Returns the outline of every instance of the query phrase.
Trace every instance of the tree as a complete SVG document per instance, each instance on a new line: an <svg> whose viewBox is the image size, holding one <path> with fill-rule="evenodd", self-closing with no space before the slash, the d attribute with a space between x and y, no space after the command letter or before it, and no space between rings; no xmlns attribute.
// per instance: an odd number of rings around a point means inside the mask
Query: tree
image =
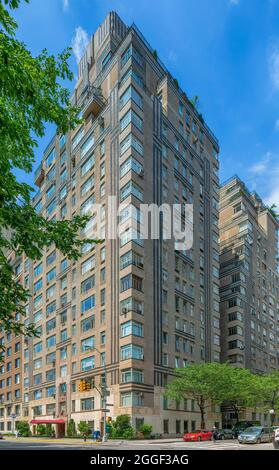
<svg viewBox="0 0 279 470"><path fill-rule="evenodd" d="M80 433L81 434L87 436L90 434L91 430L90 426L89 426L88 422L84 421L80 421L78 425L78 429Z"/></svg>
<svg viewBox="0 0 279 470"><path fill-rule="evenodd" d="M17 421L15 426L16 428L19 432L22 437L29 437L31 433L30 432L29 423L26 421Z"/></svg>
<svg viewBox="0 0 279 470"><path fill-rule="evenodd" d="M194 364L181 369L175 369L175 377L171 383L167 386L166 396L175 400L190 399L188 398L195 400L200 411L201 421L201 428L205 429L205 419L206 409L212 404L219 404L223 401L227 388L227 371L230 366L226 364L210 363L204 363L200 364Z"/></svg>
<svg viewBox="0 0 279 470"><path fill-rule="evenodd" d="M223 371L221 378L222 384L219 399L226 405L232 409L238 422L240 412L245 410L248 407L255 407L258 401L258 395L259 391L256 380L256 376L247 369L234 367L227 364L227 366Z"/></svg>
<svg viewBox="0 0 279 470"><path fill-rule="evenodd" d="M112 438L120 438L131 439L134 437L135 433L134 429L132 428L131 423L130 415L126 414L124 414L116 417L116 419L112 424L111 434Z"/></svg>
<svg viewBox="0 0 279 470"><path fill-rule="evenodd" d="M86 241L79 238L79 230L86 225L87 217L74 216L72 220L50 221L37 214L32 205L32 196L33 188L26 184L18 181L15 175L15 170L21 170L27 173L31 173L34 162L34 150L37 145L37 140L45 134L45 122L57 125L57 132L63 134L81 122L78 118L79 110L71 105L69 91L59 83L63 80L73 78L67 62L71 52L68 48L56 58L45 50L37 57L33 57L24 44L15 38L17 26L9 11L19 7L21 0L0 0L0 293L0 324L4 331L13 331L17 334L22 333L29 336L35 334L35 325L25 325L23 320L15 321L15 312L21 313L21 319L25 314L24 304L28 301L29 292L15 280L13 269L8 260L9 253L13 252L18 256L24 255L31 260L41 259L44 248L54 244L66 256L71 259L77 259L80 255L80 247Z"/></svg>
<svg viewBox="0 0 279 470"><path fill-rule="evenodd" d="M271 424L273 427L276 415L279 411L279 371L273 371L268 374L262 376L258 376L257 379L259 390L259 394L260 398L258 402L260 408L266 411L274 410L274 413L270 413Z"/></svg>
<svg viewBox="0 0 279 470"><path fill-rule="evenodd" d="M72 437L76 436L76 428L75 421L71 418L68 423L67 430L67 435L68 437Z"/></svg>
<svg viewBox="0 0 279 470"><path fill-rule="evenodd" d="M276 220L279 219L279 213L277 211L277 206L274 202L271 206L267 206L267 208L270 213Z"/></svg>

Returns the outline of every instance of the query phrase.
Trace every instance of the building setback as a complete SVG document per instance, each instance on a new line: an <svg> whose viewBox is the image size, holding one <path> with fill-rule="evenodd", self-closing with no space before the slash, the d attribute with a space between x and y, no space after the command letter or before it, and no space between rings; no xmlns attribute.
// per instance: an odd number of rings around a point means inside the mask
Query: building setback
<svg viewBox="0 0 279 470"><path fill-rule="evenodd" d="M279 312L278 289L278 222L256 193L250 193L243 182L236 175L221 187L220 194L220 304L221 326L221 359L241 367L245 367L260 374L272 369L278 369L279 364L278 341L278 328Z"/></svg>
<svg viewBox="0 0 279 470"><path fill-rule="evenodd" d="M32 295L27 311L29 320L36 322L41 332L41 338L26 339L21 351L20 379L21 399L16 419L37 420L59 419L67 423L71 417L77 422L85 419L96 429L100 429L103 418L103 404L96 388L85 391L79 391L81 380L93 381L99 389L105 372L108 390L108 416L112 418L125 413L130 414L134 426L139 427L143 421L153 425L153 432L175 434L201 426L195 402L174 403L164 398L165 385L172 379L174 367L182 367L195 362L220 361L218 212L218 142L176 81L158 59L157 55L134 25L127 27L115 13L111 11L92 37L78 67L79 71L72 102L79 106L85 122L65 136L56 135L46 149L42 162L34 177L39 190L34 199L35 209L50 219L70 218L75 214L88 214L94 203L102 204L101 220L105 223L108 196L115 195L118 203L127 202L138 209L140 203L188 203L194 206L194 247L187 251L174 251L174 240L133 240L131 230L124 231L117 240L107 240L103 229L102 234L105 241L95 246L85 245L80 261L70 262L52 247L46 250L42 260L27 265L24 259L21 266L23 281L30 288ZM10 411L14 411L14 395L8 399L7 366L9 357L5 357L4 371L0 376L2 407L0 417L0 430L9 430L11 426ZM213 408L207 415L208 427L220 419ZM88 224L88 231L95 223L94 216ZM64 433L64 424L59 424L59 433ZM121 216L131 218L131 212L127 211Z"/></svg>

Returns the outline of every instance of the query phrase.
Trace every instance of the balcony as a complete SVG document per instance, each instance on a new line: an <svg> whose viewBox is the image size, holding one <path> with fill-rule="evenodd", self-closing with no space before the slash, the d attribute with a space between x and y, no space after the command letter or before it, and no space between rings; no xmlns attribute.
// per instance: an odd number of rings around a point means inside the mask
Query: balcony
<svg viewBox="0 0 279 470"><path fill-rule="evenodd" d="M82 114L85 119L91 114L91 112L95 119L105 105L105 98L103 97L101 89L95 87L89 84L82 92L79 98L77 105L81 108Z"/></svg>
<svg viewBox="0 0 279 470"><path fill-rule="evenodd" d="M41 163L37 169L35 171L34 177L34 181L37 186L40 186L42 182L44 179L45 174L45 170L43 164Z"/></svg>

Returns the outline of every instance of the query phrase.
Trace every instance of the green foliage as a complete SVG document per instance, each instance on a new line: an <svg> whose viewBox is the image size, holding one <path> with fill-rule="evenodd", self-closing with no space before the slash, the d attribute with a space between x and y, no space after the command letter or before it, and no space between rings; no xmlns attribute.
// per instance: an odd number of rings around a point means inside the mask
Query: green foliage
<svg viewBox="0 0 279 470"><path fill-rule="evenodd" d="M153 54L153 55L156 61L158 59L158 55L157 50L154 49Z"/></svg>
<svg viewBox="0 0 279 470"><path fill-rule="evenodd" d="M130 415L126 414L124 414L116 417L116 419L113 423L113 427L120 433L123 433L129 426L130 428Z"/></svg>
<svg viewBox="0 0 279 470"><path fill-rule="evenodd" d="M122 437L124 439L130 440L134 439L136 435L136 432L131 426L129 427L123 432L121 436L118 437Z"/></svg>
<svg viewBox="0 0 279 470"><path fill-rule="evenodd" d="M88 436L91 433L91 429L88 423L89 422L84 421L80 421L78 424L78 429L80 433L80 434Z"/></svg>
<svg viewBox="0 0 279 470"><path fill-rule="evenodd" d="M72 419L70 419L67 426L67 435L68 437L72 437L76 436L77 433L76 428L75 421Z"/></svg>
<svg viewBox="0 0 279 470"><path fill-rule="evenodd" d="M124 414L116 417L116 419L112 424L111 434L110 434L113 439L117 438L132 439L135 437L135 431L132 427L130 423L130 415L126 414Z"/></svg>
<svg viewBox="0 0 279 470"><path fill-rule="evenodd" d="M190 398L195 400L199 408L201 415L201 427L204 428L205 424L205 413L210 404L220 404L224 402L229 402L237 412L238 407L253 406L257 400L257 388L254 376L247 369L234 368L228 364L210 363L204 363L202 364L194 364L185 368L175 370L176 376L167 388L166 395L172 399L179 400Z"/></svg>
<svg viewBox="0 0 279 470"><path fill-rule="evenodd" d="M22 437L26 437L30 436L31 432L30 431L29 425L27 421L17 421L15 426L16 428L19 432Z"/></svg>
<svg viewBox="0 0 279 470"><path fill-rule="evenodd" d="M45 436L46 434L46 426L43 424L39 424L37 425L36 434L40 436Z"/></svg>
<svg viewBox="0 0 279 470"><path fill-rule="evenodd" d="M277 211L277 206L274 202L271 206L267 206L267 208L271 215L277 220L279 217L279 213Z"/></svg>
<svg viewBox="0 0 279 470"><path fill-rule="evenodd" d="M143 423L145 424L142 424L140 428L140 432L143 434L144 438L146 438L150 437L150 436L152 432L152 425L147 424Z"/></svg>
<svg viewBox="0 0 279 470"><path fill-rule="evenodd" d="M200 100L199 96L195 95L194 97L189 100L192 105L195 109L198 109Z"/></svg>
<svg viewBox="0 0 279 470"><path fill-rule="evenodd" d="M54 430L52 428L51 424L46 424L45 429L45 433L47 437L51 437L53 436L53 432Z"/></svg>
<svg viewBox="0 0 279 470"><path fill-rule="evenodd" d="M78 116L79 110L71 105L69 91L60 84L65 79L72 80L73 76L68 66L68 62L71 52L69 48L56 57L43 50L37 57L33 56L23 43L16 39L17 26L9 11L19 7L21 0L0 0L0 293L0 325L7 331L13 331L17 334L22 333L30 336L35 334L34 324L24 325L24 321L15 321L14 312L16 311L25 317L24 305L29 297L28 291L15 280L13 270L7 259L8 252L15 252L16 257L24 254L32 260L40 259L44 249L54 244L67 258L76 259L80 256L80 247L86 241L79 238L79 230L86 225L87 217L75 216L72 220L48 221L42 216L37 214L32 205L32 189L28 184L17 181L16 170L21 170L26 173L31 173L34 162L34 150L38 145L36 140L44 135L46 122L57 126L57 132L63 134L81 122Z"/></svg>
<svg viewBox="0 0 279 470"><path fill-rule="evenodd" d="M275 414L271 414L271 424L273 425L277 413L278 416L279 410L279 373L276 369L268 374L261 376L257 376L256 379L258 387L258 393L257 397L258 405L262 410L269 412L269 410L274 410Z"/></svg>

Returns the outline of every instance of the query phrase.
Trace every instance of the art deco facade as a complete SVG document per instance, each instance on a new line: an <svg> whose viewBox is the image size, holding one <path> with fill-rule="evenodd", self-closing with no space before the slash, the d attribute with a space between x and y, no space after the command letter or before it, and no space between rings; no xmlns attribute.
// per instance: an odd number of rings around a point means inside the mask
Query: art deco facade
<svg viewBox="0 0 279 470"><path fill-rule="evenodd" d="M94 203L102 203L101 219L105 224L108 196L115 195L118 204L124 201L137 208L142 203L194 203L194 248L185 252L175 251L173 240L139 240L133 236L132 230L127 230L116 240L108 240L102 230L103 242L95 246L85 245L80 261L70 262L51 246L41 261L32 264L25 260L15 266L33 295L27 308L29 321L36 322L42 337L21 341L19 376L20 402L15 399L15 369L7 370L7 356L2 369L0 395L3 404L0 419L0 431L11 428L10 412L19 404L17 419L38 420L58 419L62 422L87 420L97 430L103 417L103 406L97 388L79 392L81 379L92 380L98 388L106 372L109 416L113 418L120 414L129 413L137 427L144 421L153 425L154 432L174 434L200 427L196 406L189 400L176 405L163 398L164 387L171 379L174 367L182 367L194 362L220 360L218 218L218 142L181 89L135 26L127 27L115 13L110 13L92 37L79 66L79 74L72 101L81 107L84 123L65 136L56 135L48 146L35 177L39 190L34 199L35 209L50 219L71 218L74 214L89 213ZM209 426L220 418L212 410L207 417ZM94 215L81 236L86 235L95 223ZM120 214L123 219L132 217L129 210ZM12 341L12 361L16 359L15 345Z"/></svg>
<svg viewBox="0 0 279 470"><path fill-rule="evenodd" d="M222 186L220 193L220 304L221 326L221 351L222 361L228 361L237 366L249 368L256 373L263 373L271 369L278 369L279 363L278 343L279 339L278 332L279 311L278 290L278 223L257 194L249 192L243 182L238 177L234 177Z"/></svg>

